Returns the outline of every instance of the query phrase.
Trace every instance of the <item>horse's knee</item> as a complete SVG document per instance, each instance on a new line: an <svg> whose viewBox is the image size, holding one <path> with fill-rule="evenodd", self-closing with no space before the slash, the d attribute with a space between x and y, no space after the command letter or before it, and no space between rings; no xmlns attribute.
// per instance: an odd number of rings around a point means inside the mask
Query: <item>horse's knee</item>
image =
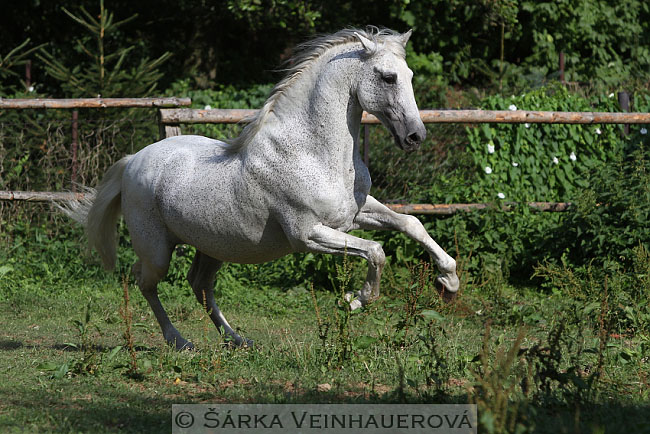
<svg viewBox="0 0 650 434"><path fill-rule="evenodd" d="M413 234L416 239L423 239L429 236L421 221L416 217L412 215L403 215L405 229L404 227L403 232Z"/></svg>

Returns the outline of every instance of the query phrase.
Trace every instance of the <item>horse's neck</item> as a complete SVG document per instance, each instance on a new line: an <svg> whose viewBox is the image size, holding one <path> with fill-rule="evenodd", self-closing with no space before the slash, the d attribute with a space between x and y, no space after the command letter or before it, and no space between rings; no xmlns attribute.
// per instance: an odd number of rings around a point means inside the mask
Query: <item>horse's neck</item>
<svg viewBox="0 0 650 434"><path fill-rule="evenodd" d="M352 59L343 60L336 64L327 60L335 56L321 60L320 68L310 71L283 96L284 101L279 102L274 114L279 119L278 126L273 133L276 138L272 143L279 148L275 151L282 153L307 153L315 156L325 164L347 170L358 151L357 146L362 110L352 90L357 62Z"/></svg>

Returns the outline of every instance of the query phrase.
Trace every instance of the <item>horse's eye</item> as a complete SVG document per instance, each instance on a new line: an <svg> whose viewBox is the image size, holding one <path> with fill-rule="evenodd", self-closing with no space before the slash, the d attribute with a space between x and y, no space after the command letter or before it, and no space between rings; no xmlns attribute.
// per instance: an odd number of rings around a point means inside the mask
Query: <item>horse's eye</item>
<svg viewBox="0 0 650 434"><path fill-rule="evenodd" d="M382 79L385 83L390 84L395 84L397 81L397 74L395 73L385 73L387 74L382 74Z"/></svg>

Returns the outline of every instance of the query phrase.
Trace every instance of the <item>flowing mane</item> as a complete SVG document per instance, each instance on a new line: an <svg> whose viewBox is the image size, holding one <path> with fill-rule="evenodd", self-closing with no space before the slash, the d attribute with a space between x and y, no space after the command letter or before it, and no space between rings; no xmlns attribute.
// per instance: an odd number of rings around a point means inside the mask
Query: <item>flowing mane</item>
<svg viewBox="0 0 650 434"><path fill-rule="evenodd" d="M284 71L288 72L283 79L275 85L263 106L255 116L250 119L248 124L243 130L239 136L226 142L225 150L230 153L235 153L245 148L262 127L267 117L274 109L275 104L280 98L301 76L309 68L333 48L346 44L359 43L356 33L377 43L375 51L365 54L371 57L381 49L386 48L390 49L400 56L405 57L405 50L402 44L398 41L399 33L388 29L379 29L375 27L368 27L366 31L353 28L345 29L329 35L324 35L299 45L296 49L296 54L286 62L289 67Z"/></svg>

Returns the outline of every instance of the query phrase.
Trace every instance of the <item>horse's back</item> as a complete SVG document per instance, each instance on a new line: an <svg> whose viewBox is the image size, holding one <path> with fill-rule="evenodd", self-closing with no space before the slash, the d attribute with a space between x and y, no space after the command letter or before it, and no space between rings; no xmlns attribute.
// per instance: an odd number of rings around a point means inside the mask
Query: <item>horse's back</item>
<svg viewBox="0 0 650 434"><path fill-rule="evenodd" d="M202 162L224 160L228 158L225 152L225 144L220 141L201 136L186 135L167 138L146 147L133 155L127 166L126 170L130 178L155 180L165 167L170 174L176 172L175 167L186 169L188 165Z"/></svg>

